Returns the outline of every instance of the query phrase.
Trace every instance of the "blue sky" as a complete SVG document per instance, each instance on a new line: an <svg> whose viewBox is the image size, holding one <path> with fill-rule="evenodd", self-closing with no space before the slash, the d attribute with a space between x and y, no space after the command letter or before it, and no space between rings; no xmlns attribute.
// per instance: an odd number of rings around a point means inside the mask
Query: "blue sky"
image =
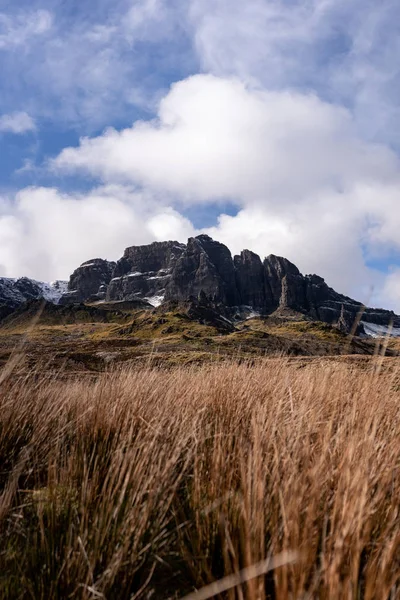
<svg viewBox="0 0 400 600"><path fill-rule="evenodd" d="M280 253L297 263L302 272L317 272L339 290L363 300L373 292L373 303L400 309L400 210L399 206L400 98L400 7L397 1L348 0L103 0L88 4L72 0L0 1L0 276L26 275L44 279L65 278L81 262L95 256L118 259L125 246L173 237L180 240L204 230L227 244L234 253L247 246L260 254Z"/></svg>

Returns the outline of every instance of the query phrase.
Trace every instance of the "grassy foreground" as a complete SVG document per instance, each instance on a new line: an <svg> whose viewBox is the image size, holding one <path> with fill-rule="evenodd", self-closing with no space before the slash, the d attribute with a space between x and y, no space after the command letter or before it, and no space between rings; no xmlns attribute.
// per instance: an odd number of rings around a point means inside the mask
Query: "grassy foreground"
<svg viewBox="0 0 400 600"><path fill-rule="evenodd" d="M392 599L400 597L400 377L394 365L380 373L374 357L360 369L350 361L317 361L305 363L273 358L255 366L231 364L163 371L154 369L115 371L78 379L15 374L8 364L0 374L0 598L5 599L120 599L225 598L229 600L296 599ZM237 573L218 585L225 592L203 587Z"/></svg>

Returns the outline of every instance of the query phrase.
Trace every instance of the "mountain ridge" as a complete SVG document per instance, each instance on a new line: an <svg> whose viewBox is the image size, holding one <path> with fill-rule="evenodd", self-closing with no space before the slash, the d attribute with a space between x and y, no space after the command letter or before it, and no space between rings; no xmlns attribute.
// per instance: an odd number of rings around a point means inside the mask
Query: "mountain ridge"
<svg viewBox="0 0 400 600"><path fill-rule="evenodd" d="M96 258L84 262L71 274L66 291L64 283L58 286L58 293L51 299L45 284L24 278L20 280L8 280L0 277L0 318L14 309L24 301L44 297L60 305L142 300L154 306L167 302L184 302L194 298L207 302L224 316L234 320L250 314L270 315L274 313L297 312L309 319L335 325L346 333L350 332L362 313L362 322L358 325L356 333L365 333L362 323L368 323L384 328L391 326L400 331L400 317L392 311L378 308L365 308L361 303L335 291L318 275L303 275L295 265L285 258L271 254L263 260L251 250L244 250L234 257L226 246L205 234L189 238L186 245L176 241L156 242L146 245L128 247L117 262ZM15 282L17 296L10 300L11 281Z"/></svg>

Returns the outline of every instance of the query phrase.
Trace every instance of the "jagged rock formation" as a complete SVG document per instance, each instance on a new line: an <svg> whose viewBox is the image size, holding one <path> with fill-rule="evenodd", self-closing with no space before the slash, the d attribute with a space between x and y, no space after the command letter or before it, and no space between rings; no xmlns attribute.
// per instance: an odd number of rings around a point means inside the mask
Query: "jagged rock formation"
<svg viewBox="0 0 400 600"><path fill-rule="evenodd" d="M230 251L222 244L216 242L206 235L201 235L195 238L190 238L187 245L171 274L170 279L166 287L166 300L185 300L192 296L198 296L202 292L211 300L229 306L236 306L240 302L235 280L235 272Z"/></svg>
<svg viewBox="0 0 400 600"><path fill-rule="evenodd" d="M228 333L234 332L235 328L231 320L225 317L222 313L221 307L215 306L208 300L204 292L201 292L198 298L192 297L187 304L187 315L189 319L197 321L202 324L208 325L216 328L219 332Z"/></svg>
<svg viewBox="0 0 400 600"><path fill-rule="evenodd" d="M267 305L272 305L272 296L270 288L267 284L266 277L266 273L262 261L258 255L248 250L243 250L240 255L234 256L234 264L236 280L236 285L239 295L239 304L244 305L251 306L254 310L262 312Z"/></svg>
<svg viewBox="0 0 400 600"><path fill-rule="evenodd" d="M116 263L97 258L85 262L73 272L69 280L67 293L61 297L60 304L64 305L82 302L90 300L102 300L106 298L107 287L110 282Z"/></svg>
<svg viewBox="0 0 400 600"><path fill-rule="evenodd" d="M273 255L269 255L264 261L264 265L268 294L271 300L271 308L288 308L300 311L304 310L305 306L305 290L304 279L296 266L286 259Z"/></svg>
<svg viewBox="0 0 400 600"><path fill-rule="evenodd" d="M153 243L148 245L127 248L122 258L115 264L97 259L84 264L73 273L69 285L69 293L62 299L63 303L105 298L109 301L144 299L156 306L163 301L181 302L196 298L206 301L223 315L232 317L242 312L244 307L265 315L278 311L282 314L288 311L301 313L308 318L338 325L339 329L349 331L362 308L362 304L332 290L321 277L314 275L303 276L295 265L285 258L271 255L262 262L259 256L246 249L233 258L227 247L204 234L189 239L186 245L174 241ZM395 327L400 327L400 318L392 312L379 309L366 309L363 314L363 321L386 326L393 322ZM362 326L357 330L362 333Z"/></svg>
<svg viewBox="0 0 400 600"><path fill-rule="evenodd" d="M224 318L234 319L250 313L290 315L299 313L305 318L335 324L343 331L349 331L363 307L360 303L338 293L327 285L324 279L316 275L302 275L294 264L282 257L270 255L262 262L259 256L246 249L233 258L227 247L204 234L189 239L186 245L175 241L161 242L127 248L122 258L116 264L99 258L88 261L75 270L70 279L67 293L63 294L60 302L64 305L85 302L103 301L114 302L143 300L155 306L168 301L176 302L199 301L202 310L215 311ZM25 301L45 296L43 289L30 280L19 280L10 284L0 279L0 317ZM362 321L386 328L392 322L395 328L400 328L400 318L391 311L380 309L364 309ZM362 332L362 325L357 331Z"/></svg>
<svg viewBox="0 0 400 600"><path fill-rule="evenodd" d="M175 241L157 242L149 245L127 248L122 258L118 261L114 270L110 284L107 291L107 300L131 300L139 297L147 299L155 305L161 302L165 295L166 287L170 280L172 272L185 250L185 245Z"/></svg>

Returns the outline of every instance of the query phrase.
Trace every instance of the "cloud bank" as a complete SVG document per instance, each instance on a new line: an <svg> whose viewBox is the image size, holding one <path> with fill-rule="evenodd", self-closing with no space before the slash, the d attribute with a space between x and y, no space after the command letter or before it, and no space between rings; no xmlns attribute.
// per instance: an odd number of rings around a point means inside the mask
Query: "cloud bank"
<svg viewBox="0 0 400 600"><path fill-rule="evenodd" d="M78 265L92 257L101 257L117 260L126 246L171 238L186 239L195 232L189 222L168 205L162 206L153 198L126 187L112 185L98 188L86 194L63 194L52 188L28 188L20 191L13 200L0 199L0 276L27 276L48 281L58 278L67 278Z"/></svg>
<svg viewBox="0 0 400 600"><path fill-rule="evenodd" d="M217 225L211 231L214 236L224 241L236 252L247 246L263 255L273 252L285 255L303 270L324 273L329 283L346 292L366 296L369 287L381 278L365 265L365 252L383 252L399 248L400 213L397 208L400 189L400 168L398 156L386 147L361 140L349 111L322 101L315 96L289 92L272 92L246 86L237 79L224 79L209 75L198 75L176 84L161 102L157 119L150 122L136 122L132 128L120 131L109 129L100 137L82 139L79 148L67 148L53 161L53 168L63 171L84 171L103 180L134 184L159 195L163 192L177 199L182 206L226 199L233 199L241 208L236 217L221 216Z"/></svg>
<svg viewBox="0 0 400 600"><path fill-rule="evenodd" d="M361 300L400 309L400 275L394 257L400 253L399 107L400 80L398 66L400 10L396 1L353 0L293 0L289 2L222 0L114 0L99 0L95 16L89 6L81 2L73 19L61 0L45 1L40 8L35 0L28 9L0 17L0 48L3 52L5 77L12 83L0 99L0 110L10 117L15 110L25 111L40 123L54 121L58 127L74 127L84 134L78 146L67 148L46 163L56 187L37 185L6 195L0 203L0 273L48 278L65 277L78 263L97 255L117 259L125 246L170 238L182 240L198 231L184 215L199 206L214 213L228 201L239 207L236 216L221 214L209 233L229 245L233 253L247 247L261 254L284 254L305 272L318 272L334 287ZM73 191L86 176L96 188L83 194ZM388 267L386 273L372 268L377 258ZM19 101L30 99L29 106L14 103L17 91ZM11 47L12 38L22 50L17 54ZM138 109L148 116L138 121Z"/></svg>

